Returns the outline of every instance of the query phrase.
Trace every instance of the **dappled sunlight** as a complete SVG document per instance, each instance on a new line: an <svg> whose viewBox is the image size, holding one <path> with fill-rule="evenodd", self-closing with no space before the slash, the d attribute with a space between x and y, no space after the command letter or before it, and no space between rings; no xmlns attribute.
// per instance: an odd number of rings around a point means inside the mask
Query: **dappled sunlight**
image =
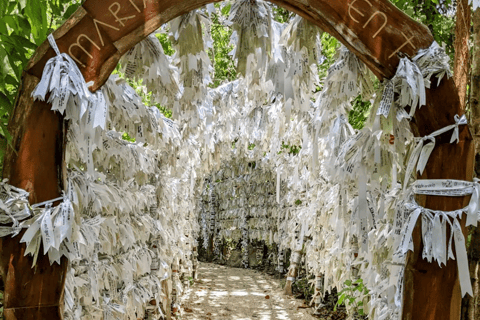
<svg viewBox="0 0 480 320"><path fill-rule="evenodd" d="M186 291L180 302L182 310L176 319L195 320L219 319L250 320L256 319L265 320L287 320L314 319L306 309L298 309L302 301L283 295L279 279L253 270L226 267L208 263L200 263L199 278L193 286Z"/></svg>

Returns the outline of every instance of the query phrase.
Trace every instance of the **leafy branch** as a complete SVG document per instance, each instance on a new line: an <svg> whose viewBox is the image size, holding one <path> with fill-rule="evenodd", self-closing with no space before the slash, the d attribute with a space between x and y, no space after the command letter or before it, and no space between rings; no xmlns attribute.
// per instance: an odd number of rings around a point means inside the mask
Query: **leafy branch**
<svg viewBox="0 0 480 320"><path fill-rule="evenodd" d="M344 282L345 287L337 293L339 298L334 308L335 312L339 306L343 304L348 305L353 307L353 309L361 315L364 315L364 305L363 298L370 293L363 283L363 279L357 279L356 281L348 280Z"/></svg>

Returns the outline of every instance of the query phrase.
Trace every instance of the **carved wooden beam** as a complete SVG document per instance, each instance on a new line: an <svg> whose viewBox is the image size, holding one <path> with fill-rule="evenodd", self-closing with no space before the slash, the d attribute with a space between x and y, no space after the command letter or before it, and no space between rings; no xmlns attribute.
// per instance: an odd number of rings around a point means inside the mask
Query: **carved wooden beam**
<svg viewBox="0 0 480 320"><path fill-rule="evenodd" d="M92 81L91 91L97 90L107 79L122 55L149 34L171 19L216 0L88 0L53 34L61 52L66 52L76 61L87 82ZM397 9L387 0L272 0L272 2L291 10L311 21L337 38L361 59L380 79L393 77L399 61L399 53L413 56L419 50L430 46L434 39L427 28L416 22ZM62 117L50 111L47 103L31 101L31 92L42 74L45 64L55 53L45 41L36 51L25 70L22 87L9 127L13 134L15 151L9 149L6 154L4 176L9 178L12 184L31 192L31 203L57 198L62 187L64 129ZM5 319L61 319L66 263L49 267L47 257L39 258L39 267L31 269L29 263L32 259L23 257L24 246L18 244L19 236L12 239L3 238L0 264L6 284ZM440 269L434 264L425 263L421 258L421 242L417 231L415 241L415 253L409 256L405 278L404 319L459 319L461 299L456 264L450 261L445 268ZM469 131L465 126L461 131L459 144L451 145L446 137L439 137L423 177L471 180L473 164L473 145ZM426 135L453 122L453 116L461 112L457 92L452 80L444 79L438 88L434 85L427 92L427 105L418 110L411 128L420 136ZM425 197L425 207L446 210L462 208L469 198Z"/></svg>

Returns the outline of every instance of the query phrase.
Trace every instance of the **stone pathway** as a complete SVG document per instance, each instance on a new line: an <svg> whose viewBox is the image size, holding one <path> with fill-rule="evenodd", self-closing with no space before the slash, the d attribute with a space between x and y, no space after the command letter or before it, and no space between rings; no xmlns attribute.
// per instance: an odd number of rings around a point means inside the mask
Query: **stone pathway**
<svg viewBox="0 0 480 320"><path fill-rule="evenodd" d="M280 280L254 270L234 268L208 263L200 263L199 268L198 278L195 284L187 290L180 301L183 310L175 319L188 320L286 320L310 320L317 319L309 314L313 310L306 307L302 301L284 295L280 285Z"/></svg>

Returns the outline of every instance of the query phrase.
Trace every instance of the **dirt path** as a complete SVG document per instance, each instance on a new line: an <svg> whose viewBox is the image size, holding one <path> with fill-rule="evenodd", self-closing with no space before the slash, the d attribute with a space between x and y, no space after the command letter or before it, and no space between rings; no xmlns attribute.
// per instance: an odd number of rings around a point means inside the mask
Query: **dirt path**
<svg viewBox="0 0 480 320"><path fill-rule="evenodd" d="M184 311L176 318L184 320L283 320L310 320L317 319L310 315L311 309L298 308L304 302L284 295L281 289L279 280L271 276L252 270L227 267L209 263L200 263L199 268L198 280L185 294L180 301Z"/></svg>

